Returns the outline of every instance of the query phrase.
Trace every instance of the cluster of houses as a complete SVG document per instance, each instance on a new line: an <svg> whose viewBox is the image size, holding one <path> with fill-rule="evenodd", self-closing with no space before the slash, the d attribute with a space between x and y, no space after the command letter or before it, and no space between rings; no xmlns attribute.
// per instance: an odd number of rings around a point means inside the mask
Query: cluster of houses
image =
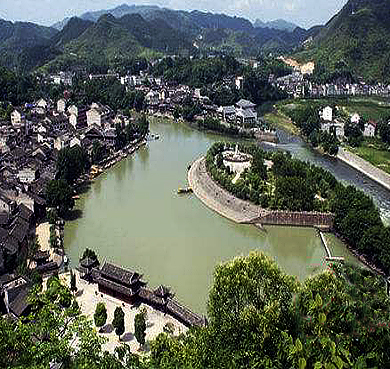
<svg viewBox="0 0 390 369"><path fill-rule="evenodd" d="M98 141L105 146L108 152L114 152L116 135L115 127L118 123L123 127L131 123L131 118L120 114L115 114L109 107L96 103L86 106L78 106L72 105L65 99L58 100L56 104L48 100L40 99L34 103L15 108L9 122L0 122L0 276L14 269L15 264L26 252L29 242L35 234L35 221L43 217L46 212L46 186L55 177L58 152L64 148L78 145L91 154L94 142ZM45 255L37 255L35 262L38 267L51 263Z"/></svg>
<svg viewBox="0 0 390 369"><path fill-rule="evenodd" d="M207 116L219 119L221 123L227 126L232 125L240 127L254 127L258 121L256 109L256 105L247 100L242 99L234 105L228 106L218 106L212 103L207 96L202 96L201 92L199 88L192 88L186 85L168 86L161 82L161 79L150 77L146 80L149 82L145 85L144 80L140 77L133 76L129 77L122 77L122 81L128 81L130 87L145 93L145 102L149 113L153 114L158 113L172 116L177 106L181 106L184 101L190 101L198 103L203 112L194 118L199 119L203 119ZM237 89L242 89L243 77L236 77L235 84Z"/></svg>
<svg viewBox="0 0 390 369"><path fill-rule="evenodd" d="M319 112L320 119L321 123L321 131L330 133L334 133L339 139L343 139L345 136L345 120L335 117L335 115L332 107L327 106L322 109ZM377 128L377 123L371 121L367 121L364 125L362 133L364 137L375 137ZM354 112L349 119L351 124L355 126L359 126L361 119L360 115Z"/></svg>
<svg viewBox="0 0 390 369"><path fill-rule="evenodd" d="M336 83L318 84L308 81L301 72L296 72L283 77L277 78L273 75L269 75L269 82L276 87L285 92L290 96L295 98L306 97L319 98L323 97L362 96L371 96L390 97L390 85L386 85L380 83L373 85L368 84L363 81L356 83L352 83L342 82Z"/></svg>

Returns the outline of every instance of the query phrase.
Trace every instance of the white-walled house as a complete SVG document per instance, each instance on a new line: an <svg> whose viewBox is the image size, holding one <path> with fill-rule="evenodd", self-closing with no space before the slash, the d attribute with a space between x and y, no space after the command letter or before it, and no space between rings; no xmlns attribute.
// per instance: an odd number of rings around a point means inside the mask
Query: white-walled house
<svg viewBox="0 0 390 369"><path fill-rule="evenodd" d="M71 148L75 146L80 146L81 148L81 141L79 137L78 136L74 136L70 141L70 146Z"/></svg>
<svg viewBox="0 0 390 369"><path fill-rule="evenodd" d="M321 123L321 131L329 133L335 133L337 137L341 138L345 136L345 126L343 122L325 122Z"/></svg>
<svg viewBox="0 0 390 369"><path fill-rule="evenodd" d="M57 111L61 113L64 113L66 109L66 103L65 99L59 99L57 102Z"/></svg>
<svg viewBox="0 0 390 369"><path fill-rule="evenodd" d="M148 105L158 105L160 101L160 96L158 92L156 91L151 90L145 97L145 99Z"/></svg>
<svg viewBox="0 0 390 369"><path fill-rule="evenodd" d="M244 78L242 76L238 76L237 78L236 76L235 83L236 87L238 90L242 90L243 86Z"/></svg>
<svg viewBox="0 0 390 369"><path fill-rule="evenodd" d="M67 113L69 117L69 123L76 129L78 129L83 128L87 126L87 117L86 113L90 108L84 107L86 106L81 106L71 105L71 106L67 108Z"/></svg>
<svg viewBox="0 0 390 369"><path fill-rule="evenodd" d="M248 100L242 99L236 103L236 123L244 126L246 125L255 124L257 120L257 113L255 109L256 105Z"/></svg>
<svg viewBox="0 0 390 369"><path fill-rule="evenodd" d="M364 126L363 136L368 137L374 137L376 132L376 128L377 124L373 122L371 121L367 123Z"/></svg>
<svg viewBox="0 0 390 369"><path fill-rule="evenodd" d="M25 117L23 113L20 110L16 109L11 113L11 122L12 126L16 129L20 129L25 123Z"/></svg>
<svg viewBox="0 0 390 369"><path fill-rule="evenodd" d="M333 118L333 109L329 106L328 106L321 110L319 114L321 119L325 121L332 122Z"/></svg>
<svg viewBox="0 0 390 369"><path fill-rule="evenodd" d="M70 114L72 114L76 116L77 118L78 114L78 107L76 105L72 105L68 107L67 112Z"/></svg>
<svg viewBox="0 0 390 369"><path fill-rule="evenodd" d="M75 130L77 127L77 123L78 119L77 115L76 115L72 113L72 114L69 115L69 120L70 126L71 124L74 128Z"/></svg>
<svg viewBox="0 0 390 369"><path fill-rule="evenodd" d="M359 114L358 113L354 113L351 117L350 122L351 120L351 123L355 124L359 124L361 118Z"/></svg>
<svg viewBox="0 0 390 369"><path fill-rule="evenodd" d="M17 175L18 178L21 183L25 183L29 184L33 182L37 179L39 178L39 171L36 169L32 167L26 167L21 169L20 169Z"/></svg>
<svg viewBox="0 0 390 369"><path fill-rule="evenodd" d="M91 106L90 111L89 109L86 113L87 119L87 123L88 127L89 127L95 124L98 126L103 128L110 117L111 115L111 111L109 108L99 104L93 103Z"/></svg>

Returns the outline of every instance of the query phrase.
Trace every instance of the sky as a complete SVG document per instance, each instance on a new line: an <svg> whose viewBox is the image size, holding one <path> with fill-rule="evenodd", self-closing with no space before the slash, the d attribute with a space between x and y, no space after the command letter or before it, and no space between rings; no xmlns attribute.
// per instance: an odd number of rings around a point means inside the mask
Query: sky
<svg viewBox="0 0 390 369"><path fill-rule="evenodd" d="M253 21L257 18L267 21L281 18L295 23L306 28L319 24L324 24L341 9L348 0L196 0L133 0L127 4L148 5L157 5L173 9L209 11L216 13L223 13L234 16L241 16ZM0 18L13 21L29 21L45 25L51 25L67 16L80 15L84 12L112 8L122 4L127 0L7 0L0 0Z"/></svg>

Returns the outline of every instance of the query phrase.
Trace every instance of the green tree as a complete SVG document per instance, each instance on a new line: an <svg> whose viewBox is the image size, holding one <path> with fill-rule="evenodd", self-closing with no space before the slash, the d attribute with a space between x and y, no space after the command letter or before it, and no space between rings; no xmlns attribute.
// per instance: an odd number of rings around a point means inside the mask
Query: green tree
<svg viewBox="0 0 390 369"><path fill-rule="evenodd" d="M72 292L76 292L77 290L76 280L76 276L74 272L71 269L70 274L70 289Z"/></svg>
<svg viewBox="0 0 390 369"><path fill-rule="evenodd" d="M112 323L116 333L119 339L120 339L120 337L124 332L125 329L124 322L125 313L123 311L121 307L116 307L115 311L114 312L114 318Z"/></svg>
<svg viewBox="0 0 390 369"><path fill-rule="evenodd" d="M59 215L64 215L68 211L72 209L74 205L73 190L65 180L61 179L59 180L53 180L48 183L46 190L46 198L48 207L53 207L58 210Z"/></svg>
<svg viewBox="0 0 390 369"><path fill-rule="evenodd" d="M57 169L57 178L66 180L70 185L83 173L90 167L90 163L88 155L86 151L77 145L73 147L61 149L58 154L57 163L56 165Z"/></svg>
<svg viewBox="0 0 390 369"><path fill-rule="evenodd" d="M141 345L145 345L146 329L145 315L142 311L141 313L136 314L134 321L135 332L134 334L137 340L140 344Z"/></svg>
<svg viewBox="0 0 390 369"><path fill-rule="evenodd" d="M94 260L98 261L98 259L97 255L94 250L87 248L84 251L80 260L86 259L87 258L91 258L89 259Z"/></svg>
<svg viewBox="0 0 390 369"><path fill-rule="evenodd" d="M106 324L107 318L107 312L105 304L103 302L99 302L96 307L96 309L94 315L94 320L96 327L99 327L101 332L103 326Z"/></svg>
<svg viewBox="0 0 390 369"><path fill-rule="evenodd" d="M91 162L94 164L96 164L103 160L107 155L107 150L106 146L101 143L100 141L96 140L93 143L91 155Z"/></svg>
<svg viewBox="0 0 390 369"><path fill-rule="evenodd" d="M267 169L264 163L264 158L261 152L257 151L254 155L253 157L252 164L252 171L260 176L261 179L266 180L267 178Z"/></svg>

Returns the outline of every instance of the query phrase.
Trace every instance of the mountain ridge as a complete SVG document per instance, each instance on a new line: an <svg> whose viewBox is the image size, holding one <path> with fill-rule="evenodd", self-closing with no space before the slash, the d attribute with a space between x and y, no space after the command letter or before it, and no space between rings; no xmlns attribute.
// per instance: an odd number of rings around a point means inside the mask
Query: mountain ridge
<svg viewBox="0 0 390 369"><path fill-rule="evenodd" d="M331 70L349 69L368 80L380 80L390 83L390 0L349 0L341 10L327 22L325 26L314 39L313 45L306 53L306 58L312 58L319 64Z"/></svg>
<svg viewBox="0 0 390 369"><path fill-rule="evenodd" d="M271 21L265 22L261 21L260 19L256 19L253 25L254 25L255 28L261 27L259 28L268 28L287 31L292 32L295 28L299 27L298 25L292 22L289 22L282 19L276 19Z"/></svg>

